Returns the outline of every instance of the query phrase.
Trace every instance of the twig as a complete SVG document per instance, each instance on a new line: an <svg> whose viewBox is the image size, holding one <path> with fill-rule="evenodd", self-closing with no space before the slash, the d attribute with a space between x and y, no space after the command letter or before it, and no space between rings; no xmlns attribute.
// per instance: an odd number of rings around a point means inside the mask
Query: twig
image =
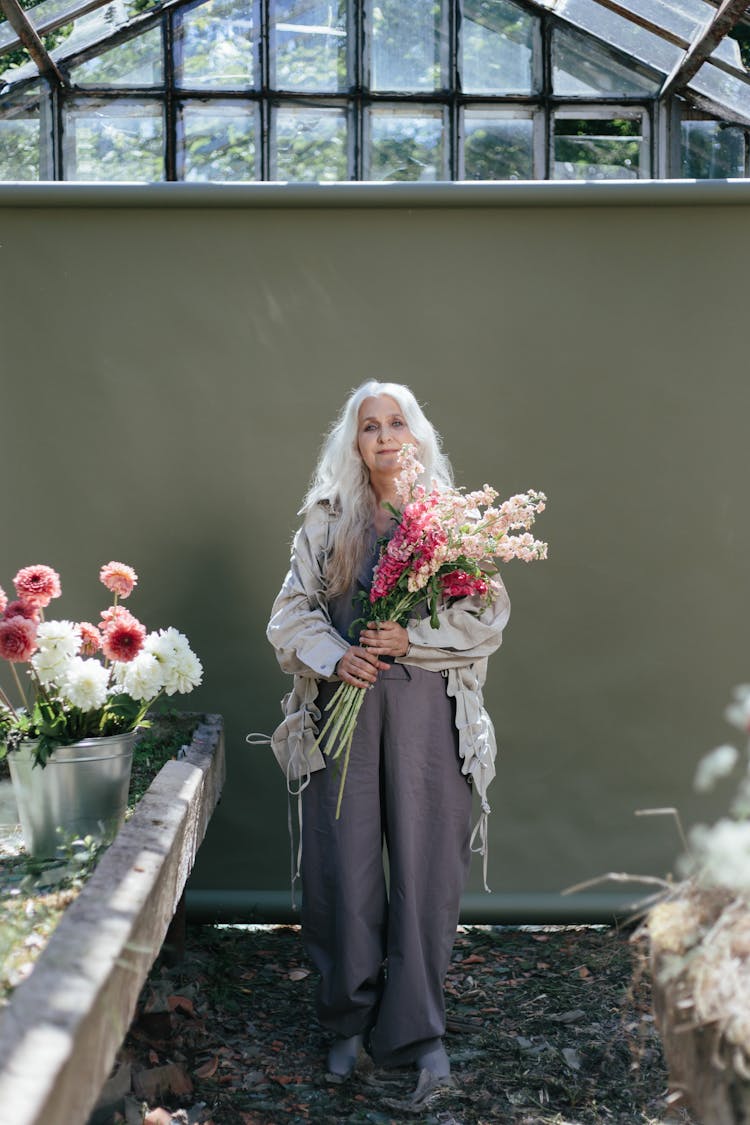
<svg viewBox="0 0 750 1125"><path fill-rule="evenodd" d="M666 880L652 876L635 875L627 873L617 873L611 872L561 890L561 894L565 895L579 892L606 881L625 882L638 882L650 885L660 886L666 889L671 889L673 884Z"/></svg>
<svg viewBox="0 0 750 1125"><path fill-rule="evenodd" d="M662 807L664 808L643 809L634 811L636 816L669 815L674 817L677 827L679 835L686 853L692 854L692 850L687 839L678 810L674 807Z"/></svg>

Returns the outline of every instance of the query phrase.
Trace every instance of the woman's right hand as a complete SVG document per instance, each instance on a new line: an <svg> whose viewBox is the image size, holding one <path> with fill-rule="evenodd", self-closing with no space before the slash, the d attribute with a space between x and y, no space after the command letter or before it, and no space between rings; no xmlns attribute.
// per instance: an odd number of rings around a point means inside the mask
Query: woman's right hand
<svg viewBox="0 0 750 1125"><path fill-rule="evenodd" d="M365 688L374 684L377 679L378 671L387 669L389 665L382 661L362 647L353 644L337 663L335 671L340 680L359 688Z"/></svg>

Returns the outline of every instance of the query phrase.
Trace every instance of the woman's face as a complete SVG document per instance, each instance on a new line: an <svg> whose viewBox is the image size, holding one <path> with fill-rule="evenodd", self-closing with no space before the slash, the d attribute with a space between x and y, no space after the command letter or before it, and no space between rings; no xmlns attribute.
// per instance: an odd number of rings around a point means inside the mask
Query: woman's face
<svg viewBox="0 0 750 1125"><path fill-rule="evenodd" d="M358 414L358 448L363 461L372 476L395 476L399 470L397 455L404 443L418 444L410 431L397 402L389 395L379 395L366 398L360 406Z"/></svg>

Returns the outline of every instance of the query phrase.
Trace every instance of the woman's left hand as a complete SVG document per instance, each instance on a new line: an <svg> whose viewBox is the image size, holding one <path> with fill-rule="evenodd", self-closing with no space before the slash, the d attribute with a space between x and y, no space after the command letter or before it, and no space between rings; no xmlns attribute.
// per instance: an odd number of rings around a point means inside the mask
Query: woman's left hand
<svg viewBox="0 0 750 1125"><path fill-rule="evenodd" d="M407 629L394 622L370 622L360 634L360 644L369 651L379 656L404 657L409 647L409 639Z"/></svg>

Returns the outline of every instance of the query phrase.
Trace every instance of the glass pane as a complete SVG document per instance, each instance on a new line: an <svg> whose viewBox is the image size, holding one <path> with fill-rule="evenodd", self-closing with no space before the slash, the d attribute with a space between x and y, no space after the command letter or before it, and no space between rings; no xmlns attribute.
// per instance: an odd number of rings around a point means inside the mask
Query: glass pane
<svg viewBox="0 0 750 1125"><path fill-rule="evenodd" d="M26 9L26 14L32 25L37 31L48 28L60 20L66 21L74 19L76 14L83 9L89 10L103 5L108 0L60 0L42 0L42 2ZM0 51L11 42L17 41L17 36L11 24L7 22L0 22Z"/></svg>
<svg viewBox="0 0 750 1125"><path fill-rule="evenodd" d="M616 58L589 38L578 35L573 32L555 29L552 42L553 90L555 94L570 96L624 96L653 95L657 93L660 85L659 81L640 75L633 65Z"/></svg>
<svg viewBox="0 0 750 1125"><path fill-rule="evenodd" d="M175 84L180 87L229 89L254 87L258 82L257 37L258 24L254 4L233 0L209 0L199 6L176 11L174 18L175 64Z"/></svg>
<svg viewBox="0 0 750 1125"><path fill-rule="evenodd" d="M696 121L683 121L681 128L681 175L686 178L703 179L718 179L744 177L744 136L742 130L723 127L716 121Z"/></svg>
<svg viewBox="0 0 750 1125"><path fill-rule="evenodd" d="M448 42L446 0L374 0L369 12L371 22L371 88L380 91L421 91L438 89L446 84Z"/></svg>
<svg viewBox="0 0 750 1125"><path fill-rule="evenodd" d="M655 25L683 38L689 42L697 31L716 12L709 5L701 3L699 10L691 12L681 3L671 4L658 0L626 0L622 7L635 14L642 17Z"/></svg>
<svg viewBox="0 0 750 1125"><path fill-rule="evenodd" d="M348 87L347 61L347 0L332 4L322 3L318 0L272 0L271 17L272 22L271 45L271 85L277 89L316 92L336 92Z"/></svg>
<svg viewBox="0 0 750 1125"><path fill-rule="evenodd" d="M347 161L347 127L345 111L339 109L290 107L277 109L275 115L275 130L272 146L272 179L301 182L327 182L347 179L348 174Z"/></svg>
<svg viewBox="0 0 750 1125"><path fill-rule="evenodd" d="M533 161L533 134L534 126L532 118L514 118L500 112L484 109L480 110L466 109L464 116L464 178L468 180L530 180L534 178Z"/></svg>
<svg viewBox="0 0 750 1125"><path fill-rule="evenodd" d="M688 88L707 96L720 105L742 116L750 123L750 74L747 82L724 72L707 61L690 82Z"/></svg>
<svg viewBox="0 0 750 1125"><path fill-rule="evenodd" d="M371 109L369 117L369 148L365 178L371 180L412 181L431 181L447 179L447 148L445 111L441 109L432 110L420 107L413 109Z"/></svg>
<svg viewBox="0 0 750 1125"><path fill-rule="evenodd" d="M258 110L255 104L212 102L189 102L181 105L178 129L178 177L188 181L247 181L259 178L259 163L257 151L258 121Z"/></svg>
<svg viewBox="0 0 750 1125"><path fill-rule="evenodd" d="M38 97L28 96L20 98L17 102L2 104L0 111L0 181L19 181L39 180L41 176L41 130L40 107L37 88L34 92Z"/></svg>
<svg viewBox="0 0 750 1125"><path fill-rule="evenodd" d="M534 45L537 20L506 0L465 0L461 27L462 77L462 90L469 93L495 94L534 93L538 87L534 79Z"/></svg>
<svg viewBox="0 0 750 1125"><path fill-rule="evenodd" d="M76 66L71 67L71 76L76 85L117 86L148 86L161 85L163 81L162 48L161 28L158 26L138 36Z"/></svg>
<svg viewBox="0 0 750 1125"><path fill-rule="evenodd" d="M723 39L712 53L711 58L721 59L741 70L743 69L743 62L739 43L734 39L728 36Z"/></svg>
<svg viewBox="0 0 750 1125"><path fill-rule="evenodd" d="M636 119L566 119L557 117L554 124L554 179L637 179L643 160L643 138L641 134L640 121Z"/></svg>
<svg viewBox="0 0 750 1125"><path fill-rule="evenodd" d="M124 100L95 102L91 100L71 103L65 108L63 126L64 175L66 180L93 181L152 182L164 179L163 126L162 107L157 103L144 104Z"/></svg>
<svg viewBox="0 0 750 1125"><path fill-rule="evenodd" d="M671 71L676 62L683 57L684 51L679 47L635 24L592 0L561 0L553 6L557 15L624 52L667 74Z"/></svg>

